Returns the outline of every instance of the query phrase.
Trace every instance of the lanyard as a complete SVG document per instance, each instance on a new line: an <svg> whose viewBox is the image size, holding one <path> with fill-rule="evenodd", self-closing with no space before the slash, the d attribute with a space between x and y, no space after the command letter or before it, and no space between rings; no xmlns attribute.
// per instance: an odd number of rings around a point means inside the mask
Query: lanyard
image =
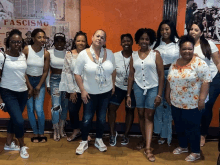
<svg viewBox="0 0 220 165"><path fill-rule="evenodd" d="M123 51L122 53L124 64L125 69L126 73L126 76L128 76L128 72L127 74L128 70L130 63L128 65L126 69L125 60L123 55Z"/></svg>

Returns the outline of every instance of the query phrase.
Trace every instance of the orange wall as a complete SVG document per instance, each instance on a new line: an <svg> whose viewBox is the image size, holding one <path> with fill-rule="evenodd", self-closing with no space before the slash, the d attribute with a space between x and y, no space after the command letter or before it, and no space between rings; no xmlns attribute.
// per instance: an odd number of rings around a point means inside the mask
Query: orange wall
<svg viewBox="0 0 220 165"><path fill-rule="evenodd" d="M111 49L114 52L121 50L120 41L120 35L124 33L130 33L134 35L137 29L145 27L154 29L156 31L160 22L162 21L163 15L163 0L154 0L150 1L142 0L128 0L124 1L114 0L109 0L105 1L101 0L92 1L86 0L81 0L81 30L87 33L88 38L91 43L91 37L97 29L102 29L106 31L107 35L107 48ZM186 0L179 0L178 14L177 21L177 30L179 35L183 35L184 29L185 16L186 6ZM46 94L45 102L44 106L46 119L50 119L51 115L50 110L51 106L50 95ZM220 99L217 99L218 104L215 104L214 109L213 122L212 120L211 126L218 127L218 109L220 106ZM118 111L117 116L117 122L124 122L125 113L124 108L124 102ZM7 118L8 114L0 111L0 118ZM135 122L138 122L137 112L135 114ZM137 51L138 47L135 43L133 49ZM24 116L27 119L27 113L25 109ZM220 49L220 46L217 47Z"/></svg>

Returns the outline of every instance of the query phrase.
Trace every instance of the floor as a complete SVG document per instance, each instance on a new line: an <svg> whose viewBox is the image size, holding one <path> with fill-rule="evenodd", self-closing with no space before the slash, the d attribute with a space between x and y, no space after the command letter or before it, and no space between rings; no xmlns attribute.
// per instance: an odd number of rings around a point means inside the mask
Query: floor
<svg viewBox="0 0 220 165"><path fill-rule="evenodd" d="M202 149L202 158L194 163L189 163L183 160L189 154L185 153L181 155L173 155L172 151L177 145L177 140L173 139L172 145L170 147L166 144L160 145L157 144L157 139L154 137L152 146L154 149L154 153L156 157L156 162L152 163L147 160L143 153L143 150L137 151L135 147L140 138L134 136L130 137L130 143L126 146L122 146L120 143L121 137L118 137L118 141L117 146L113 147L108 145L108 136L103 137L104 141L108 148L107 152L102 153L94 147L94 137L92 136L93 140L89 144L89 149L82 155L76 155L75 152L76 147L79 146L80 138L73 142L67 142L65 137L58 142L53 141L52 134L45 134L48 138L48 143L33 143L30 141L31 133L25 134L25 144L29 147L28 151L30 155L30 159L24 159L20 158L18 151L3 151L4 144L6 140L6 132L0 132L0 165L56 165L60 164L65 165L84 165L82 164L91 165L153 165L151 164L160 165L186 165L190 164L203 165L216 165L216 162L218 155L217 147L218 145L217 141L208 141Z"/></svg>

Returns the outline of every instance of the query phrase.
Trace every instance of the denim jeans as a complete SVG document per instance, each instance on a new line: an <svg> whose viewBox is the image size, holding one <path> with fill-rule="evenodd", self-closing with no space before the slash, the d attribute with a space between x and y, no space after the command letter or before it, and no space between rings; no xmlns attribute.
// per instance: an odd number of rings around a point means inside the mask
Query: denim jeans
<svg viewBox="0 0 220 165"><path fill-rule="evenodd" d="M45 122L45 117L43 108L44 104L45 92L45 83L43 83L40 89L40 91L38 97L34 99L34 97L31 97L27 102L27 107L28 117L30 122L31 128L32 126L33 132L34 134L38 134L42 135L44 134ZM39 84L41 77L42 76L37 77L33 77L29 76L29 81L33 88L34 88ZM34 109L37 115L38 123L38 127L36 120L34 111Z"/></svg>
<svg viewBox="0 0 220 165"><path fill-rule="evenodd" d="M96 138L102 138L102 137L104 130L104 126L106 122L106 115L107 109L111 95L111 91L101 94L89 94L90 98L87 104L83 104L84 109L83 110L82 130L82 140L85 141L86 141L89 133L92 122L93 117L96 111Z"/></svg>
<svg viewBox="0 0 220 165"><path fill-rule="evenodd" d="M74 103L71 101L68 102L69 114L71 125L73 129L78 129L80 128L79 119L79 114L80 108L82 104L81 93L77 93L77 101L78 102Z"/></svg>
<svg viewBox="0 0 220 165"><path fill-rule="evenodd" d="M63 91L59 91L59 84L61 80L61 75L59 74L51 74L50 81L51 94L52 104L51 112L52 116L52 122L53 124L57 124L59 121L60 120L66 120L67 116L68 106L68 99L66 97L66 92Z"/></svg>
<svg viewBox="0 0 220 165"><path fill-rule="evenodd" d="M171 106L173 119L174 120L175 128L177 135L179 143L179 146L182 148L187 148L188 146L188 139L190 144L191 150L194 153L200 153L200 125L201 121L202 111L198 110L198 108L192 109L181 109L174 106Z"/></svg>
<svg viewBox="0 0 220 165"><path fill-rule="evenodd" d="M201 135L206 136L208 133L209 126L211 122L213 113L213 107L215 103L215 102L218 97L220 93L220 73L216 73L218 74L215 76L210 84L209 93L209 100L206 104L206 107L204 111L203 109L203 112L201 122Z"/></svg>
<svg viewBox="0 0 220 165"><path fill-rule="evenodd" d="M168 145L169 143L170 145L172 138L172 119L171 108L167 102L166 103L165 96L165 90L168 73L168 70L164 70L165 78L164 86L161 104L157 107L155 112L154 119L154 133L159 134L161 138L167 138Z"/></svg>
<svg viewBox="0 0 220 165"><path fill-rule="evenodd" d="M22 114L26 105L28 96L28 92L26 91L22 92L18 92L14 91L4 88L0 88L1 94L2 99L5 104L5 105L10 116L10 119L8 124L7 131L8 133L15 134L16 138L22 138L24 135L24 120L22 116Z"/></svg>

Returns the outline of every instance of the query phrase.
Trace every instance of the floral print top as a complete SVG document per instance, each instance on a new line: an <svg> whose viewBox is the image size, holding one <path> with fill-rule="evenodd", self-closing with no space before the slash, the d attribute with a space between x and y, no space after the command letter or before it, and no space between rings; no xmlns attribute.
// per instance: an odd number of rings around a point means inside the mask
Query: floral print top
<svg viewBox="0 0 220 165"><path fill-rule="evenodd" d="M185 65L186 66L181 66L177 64L177 61L173 63L170 67L169 71L168 78L167 78L170 84L171 91L170 95L171 103L174 106L178 108L185 109L194 109L198 107L199 96L202 83L207 82L211 82L211 73L208 66L205 61L204 61L198 57L193 57L189 64Z"/></svg>

